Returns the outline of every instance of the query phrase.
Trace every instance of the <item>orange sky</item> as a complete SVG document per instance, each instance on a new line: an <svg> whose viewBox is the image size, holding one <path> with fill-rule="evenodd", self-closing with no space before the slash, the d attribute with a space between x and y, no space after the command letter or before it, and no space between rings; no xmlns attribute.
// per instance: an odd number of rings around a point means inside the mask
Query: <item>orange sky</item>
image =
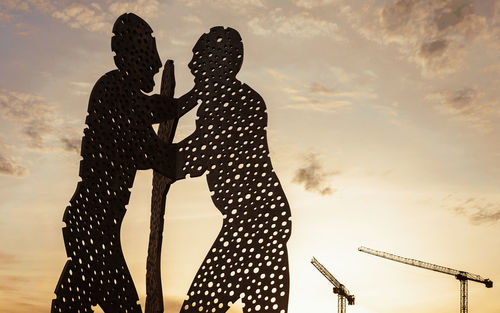
<svg viewBox="0 0 500 313"><path fill-rule="evenodd" d="M500 283L500 145L498 88L500 80L500 1L494 0L368 0L296 0L292 1L238 0L115 1L1 0L0 7L0 197L0 313L47 312L66 257L61 232L62 216L78 180L79 150L89 94L97 78L114 68L110 43L112 22L123 12L134 12L146 19L153 28L162 60L174 59L177 83L176 97L191 89L193 79L187 67L192 47L200 35L216 25L230 26L240 31L245 49L244 64L237 78L251 86L266 100L269 118L268 135L272 161L291 205L294 229L289 243L291 283L290 313L335 311L338 302L329 284L309 262L313 255L356 295L356 305L347 307L349 312L374 313L458 312L459 283L453 277L388 261L357 252L360 245L475 273ZM176 182L168 195L163 252L163 285L168 313L177 311L196 271L217 234L223 218L211 202L204 177ZM138 172L122 230L123 251L144 304L146 254L149 231L150 171ZM498 313L500 308L500 289L469 283L469 308L471 312ZM175 140L185 138L194 128L194 112L182 118ZM231 311L240 312L238 304Z"/></svg>

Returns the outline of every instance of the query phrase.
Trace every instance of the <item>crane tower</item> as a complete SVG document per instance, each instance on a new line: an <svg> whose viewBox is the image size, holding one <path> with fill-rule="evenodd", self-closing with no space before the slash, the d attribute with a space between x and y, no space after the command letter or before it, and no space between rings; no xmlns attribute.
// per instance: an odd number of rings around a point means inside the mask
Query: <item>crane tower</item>
<svg viewBox="0 0 500 313"><path fill-rule="evenodd" d="M409 258L399 256L385 252L379 251L364 247L361 247L357 250L370 254L387 259L406 264L454 276L460 283L460 313L468 313L468 282L469 280L485 284L486 288L491 288L493 286L493 282L489 279L482 278L481 276L463 271L453 269L446 267L425 262Z"/></svg>
<svg viewBox="0 0 500 313"><path fill-rule="evenodd" d="M333 292L338 295L338 313L346 313L346 298L349 305L354 305L355 296L350 294L349 290L334 277L328 270L313 257L311 262L323 275L328 280L333 284Z"/></svg>

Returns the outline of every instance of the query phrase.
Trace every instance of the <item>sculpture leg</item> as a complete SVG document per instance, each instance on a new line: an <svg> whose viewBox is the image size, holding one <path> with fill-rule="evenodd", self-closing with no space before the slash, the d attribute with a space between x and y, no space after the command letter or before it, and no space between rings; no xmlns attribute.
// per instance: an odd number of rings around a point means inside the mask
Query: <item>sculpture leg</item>
<svg viewBox="0 0 500 313"><path fill-rule="evenodd" d="M56 297L52 302L51 313L92 313L91 304L91 297L89 288L86 287L81 279L82 269L77 266L72 260L68 260L63 270L55 291ZM77 289L76 286L80 286Z"/></svg>
<svg viewBox="0 0 500 313"><path fill-rule="evenodd" d="M104 275L95 277L98 287L95 292L96 296L96 301L101 307L105 313L141 313L142 311L138 302L139 298L136 289L122 253L121 249L109 249L112 254L100 259L100 265L97 261L92 267L98 272L104 273ZM119 241L115 244L119 246Z"/></svg>
<svg viewBox="0 0 500 313"><path fill-rule="evenodd" d="M288 308L289 290L289 280L288 257L286 247L277 250L274 254L268 254L258 259L254 260L254 269L259 268L253 271L254 274L246 278L247 285L244 291L245 292L243 312L247 313L251 312L280 313L286 313Z"/></svg>
<svg viewBox="0 0 500 313"><path fill-rule="evenodd" d="M138 296L120 247L119 235L112 232L106 233L94 227L91 234L83 240L79 239L65 228L65 241L70 255L77 251L73 258L67 261L55 290L56 297L53 301L51 313L89 313L94 312L91 308L97 304L107 313L140 313L141 309L138 303ZM105 241L96 239L104 236Z"/></svg>
<svg viewBox="0 0 500 313"><path fill-rule="evenodd" d="M233 289L235 285L220 277L229 277L230 273L226 273L218 267L213 270L206 271L202 270L203 267L207 268L206 265L212 263L206 259L198 272L192 284L188 293L189 297L184 302L180 311L182 313L197 313L201 312L222 313L226 312L232 303L236 302L239 298L240 293Z"/></svg>
<svg viewBox="0 0 500 313"><path fill-rule="evenodd" d="M181 313L197 313L201 312L222 313L227 311L232 303L236 302L240 296L239 286L241 286L239 281L240 277L237 273L238 263L234 261L228 262L231 258L233 254L233 250L229 247L225 247L223 243L220 239L222 234L225 232L224 226L199 269L192 283L188 293L189 298L185 300L181 309Z"/></svg>

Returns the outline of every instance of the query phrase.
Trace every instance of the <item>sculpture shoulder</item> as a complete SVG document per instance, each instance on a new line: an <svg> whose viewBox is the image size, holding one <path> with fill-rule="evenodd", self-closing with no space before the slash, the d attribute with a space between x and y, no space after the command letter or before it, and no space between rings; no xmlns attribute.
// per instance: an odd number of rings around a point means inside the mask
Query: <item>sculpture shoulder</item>
<svg viewBox="0 0 500 313"><path fill-rule="evenodd" d="M256 91L246 84L243 84L242 87L244 96L246 101L251 103L251 108L252 106L253 110L260 111L260 114L266 114L266 110L267 111L265 102L261 95Z"/></svg>
<svg viewBox="0 0 500 313"><path fill-rule="evenodd" d="M105 74L98 79L93 88L90 96L90 100L98 98L104 94L115 94L120 92L122 88L121 87L123 84L123 78L121 73L117 70L113 70Z"/></svg>
<svg viewBox="0 0 500 313"><path fill-rule="evenodd" d="M243 84L242 87L244 91L246 98L251 99L253 99L260 102L264 104L264 100L260 94L248 85L247 84Z"/></svg>

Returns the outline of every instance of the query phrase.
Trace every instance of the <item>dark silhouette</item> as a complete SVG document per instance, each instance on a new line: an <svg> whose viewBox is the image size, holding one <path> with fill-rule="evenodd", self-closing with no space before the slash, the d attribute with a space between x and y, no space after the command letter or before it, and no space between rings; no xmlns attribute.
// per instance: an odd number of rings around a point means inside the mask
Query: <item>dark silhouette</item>
<svg viewBox="0 0 500 313"><path fill-rule="evenodd" d="M146 265L146 290L145 313L163 313L164 310L161 277L161 254L163 238L164 220L166 197L172 182L173 181L157 172L153 170L150 225L150 231L147 260ZM161 88L160 94L173 98L175 86L174 65L172 60L167 60L163 70ZM167 143L172 143L177 125L177 119L173 119L159 124L158 131L158 137L163 141Z"/></svg>
<svg viewBox="0 0 500 313"><path fill-rule="evenodd" d="M196 129L189 137L174 145L176 153L176 179L181 179L188 175L192 177L207 173L207 180L214 204L223 215L223 227L195 277L188 293L189 298L183 303L182 312L226 312L232 303L242 298L245 312L287 312L289 292L289 270L286 244L290 236L291 226L289 205L269 158L266 130L267 122L266 106L261 96L247 85L235 78L243 62L243 46L239 33L232 28L215 27L200 37L193 49L193 57L188 66L195 77L195 87L177 101L184 109L200 104L197 112Z"/></svg>
<svg viewBox="0 0 500 313"><path fill-rule="evenodd" d="M153 169L167 176L174 171L173 161L166 158L168 146L158 138L151 125L174 118L177 112L170 97L157 95L148 96L142 92L151 92L154 86L153 78L161 66L152 30L146 22L130 12L119 17L113 26L112 50L117 54L114 58L117 68L101 77L95 85L90 96L88 111L81 150L80 174L81 179L62 219L66 223L63 233L68 259L55 290L56 298L52 302L52 313L92 312L91 306L98 305L107 313L129 312L141 312L137 293L121 249L120 229L137 169Z"/></svg>

